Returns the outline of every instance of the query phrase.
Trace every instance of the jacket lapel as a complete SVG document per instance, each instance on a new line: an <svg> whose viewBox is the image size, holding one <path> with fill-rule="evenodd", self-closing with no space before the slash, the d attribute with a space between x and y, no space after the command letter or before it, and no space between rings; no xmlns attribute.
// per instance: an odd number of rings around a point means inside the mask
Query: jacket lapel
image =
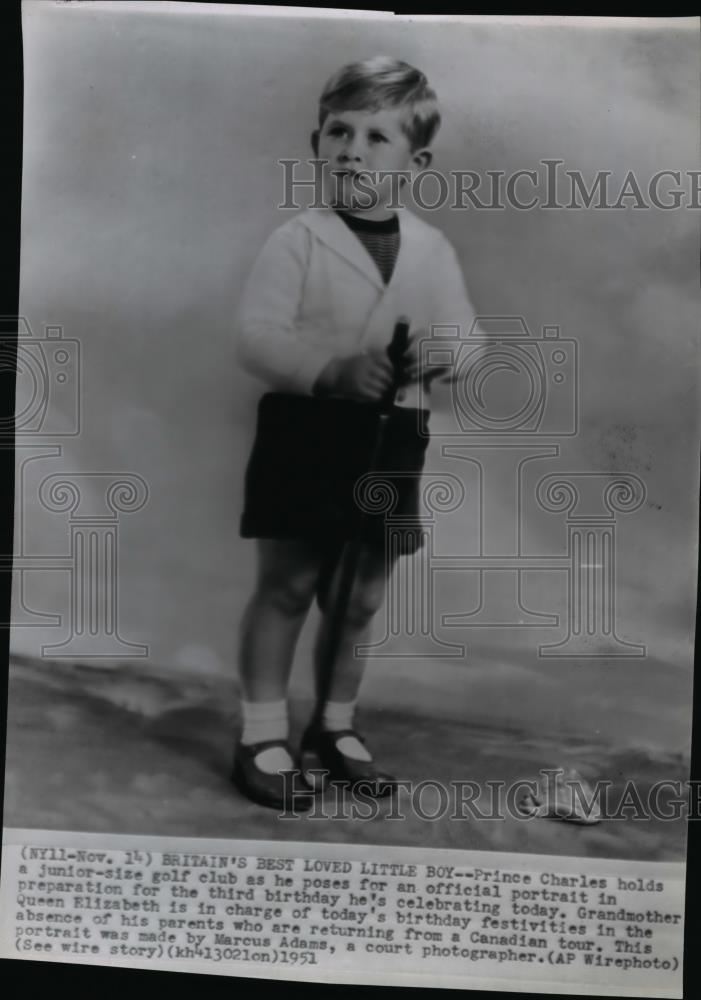
<svg viewBox="0 0 701 1000"><path fill-rule="evenodd" d="M300 214L300 219L320 240L350 263L376 286L382 292L385 286L376 265L360 241L344 222L330 209L307 209Z"/></svg>
<svg viewBox="0 0 701 1000"><path fill-rule="evenodd" d="M351 264L370 281L383 295L402 283L406 279L411 284L417 268L431 252L430 241L426 241L426 226L407 209L398 210L400 230L400 247L393 274L388 285L385 285L375 263L360 241L344 222L331 209L307 209L300 214L299 218L321 241Z"/></svg>
<svg viewBox="0 0 701 1000"><path fill-rule="evenodd" d="M389 290L395 285L400 285L406 277L410 284L416 280L416 268L423 265L423 258L430 254L430 245L426 240L426 226L405 207L397 212L400 228L400 246L394 270L388 286Z"/></svg>

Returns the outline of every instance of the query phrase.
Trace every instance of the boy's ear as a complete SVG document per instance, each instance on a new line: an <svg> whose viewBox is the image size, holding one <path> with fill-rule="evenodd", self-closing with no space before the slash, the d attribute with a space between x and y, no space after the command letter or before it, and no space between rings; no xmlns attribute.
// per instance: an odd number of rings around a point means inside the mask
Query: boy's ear
<svg viewBox="0 0 701 1000"><path fill-rule="evenodd" d="M311 139L311 146L315 157L318 158L319 138L320 133L318 129L315 129L311 134L310 141Z"/></svg>
<svg viewBox="0 0 701 1000"><path fill-rule="evenodd" d="M424 170L428 168L433 158L432 152L428 149L422 149L413 153L412 158L413 164L420 170Z"/></svg>

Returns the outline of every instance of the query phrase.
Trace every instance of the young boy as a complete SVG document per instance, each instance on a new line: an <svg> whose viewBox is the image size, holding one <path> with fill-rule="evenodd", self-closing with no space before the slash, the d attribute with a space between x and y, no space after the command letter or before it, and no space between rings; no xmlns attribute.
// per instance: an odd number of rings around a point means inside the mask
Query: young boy
<svg viewBox="0 0 701 1000"><path fill-rule="evenodd" d="M235 753L234 782L250 799L278 809L288 804L295 759L288 742L287 688L296 642L315 595L323 615L314 655L318 690L326 693L302 742L303 757L328 771L331 779L371 784L378 796L391 792L392 778L379 770L354 724L354 710L365 664L354 649L368 640L373 617L380 608L396 554L386 551L382 518L370 518L330 678L320 678L344 545L353 534L356 509L352 492L371 450L377 407L396 375L386 350L399 316L410 319L410 337L380 467L396 474L397 511L407 520L400 553L411 554L421 543L421 533L410 525L418 512L418 488L427 440L430 382L446 370L419 365L417 344L436 325L469 324L473 315L455 252L443 235L403 207L395 211L400 183L431 163L430 145L441 121L435 95L421 71L386 56L344 66L328 82L320 98L319 127L312 133L312 150L323 164L325 207L304 210L273 232L262 249L245 286L240 307L238 347L242 366L270 386L259 407L257 435L247 472L241 536L258 538L258 580L242 622L240 654L243 730ZM312 804L296 796L295 808Z"/></svg>

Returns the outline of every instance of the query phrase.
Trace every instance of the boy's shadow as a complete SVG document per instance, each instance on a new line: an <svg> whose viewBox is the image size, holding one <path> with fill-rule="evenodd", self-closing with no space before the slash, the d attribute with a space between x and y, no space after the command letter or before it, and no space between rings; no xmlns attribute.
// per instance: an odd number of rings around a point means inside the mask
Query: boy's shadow
<svg viewBox="0 0 701 1000"><path fill-rule="evenodd" d="M228 780L233 762L233 752L237 725L232 713L211 705L195 704L187 706L180 706L165 711L147 726L148 735L169 751L180 756L190 764L197 763L215 778Z"/></svg>

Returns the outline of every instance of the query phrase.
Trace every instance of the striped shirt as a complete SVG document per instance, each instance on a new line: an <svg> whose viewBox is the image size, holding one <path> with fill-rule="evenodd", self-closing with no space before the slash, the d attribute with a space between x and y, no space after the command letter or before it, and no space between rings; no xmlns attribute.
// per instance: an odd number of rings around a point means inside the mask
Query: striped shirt
<svg viewBox="0 0 701 1000"><path fill-rule="evenodd" d="M399 221L396 214L385 220L373 220L351 215L346 212L337 210L337 214L355 234L364 246L376 264L385 284L389 283L393 272L400 246L400 236Z"/></svg>

